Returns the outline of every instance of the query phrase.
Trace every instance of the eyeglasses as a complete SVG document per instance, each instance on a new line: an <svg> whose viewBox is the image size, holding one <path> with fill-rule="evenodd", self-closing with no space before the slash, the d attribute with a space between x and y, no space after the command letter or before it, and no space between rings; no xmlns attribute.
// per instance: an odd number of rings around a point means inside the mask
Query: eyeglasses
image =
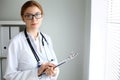
<svg viewBox="0 0 120 80"><path fill-rule="evenodd" d="M28 20L32 20L35 16L36 19L38 19L42 18L42 14L38 12L35 14L33 14L29 13L25 14L25 18Z"/></svg>

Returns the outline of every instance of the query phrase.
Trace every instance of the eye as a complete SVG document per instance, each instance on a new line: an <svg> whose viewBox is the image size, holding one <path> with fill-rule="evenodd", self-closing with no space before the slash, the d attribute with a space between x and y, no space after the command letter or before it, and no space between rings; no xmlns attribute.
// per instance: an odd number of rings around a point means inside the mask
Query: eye
<svg viewBox="0 0 120 80"><path fill-rule="evenodd" d="M41 18L42 17L41 13L36 13L35 16L37 18Z"/></svg>
<svg viewBox="0 0 120 80"><path fill-rule="evenodd" d="M25 19L32 19L32 14L28 14L24 16L27 18Z"/></svg>
<svg viewBox="0 0 120 80"><path fill-rule="evenodd" d="M32 17L32 15L28 14L30 15L26 15L25 17Z"/></svg>
<svg viewBox="0 0 120 80"><path fill-rule="evenodd" d="M34 15L40 15L42 14L38 12Z"/></svg>

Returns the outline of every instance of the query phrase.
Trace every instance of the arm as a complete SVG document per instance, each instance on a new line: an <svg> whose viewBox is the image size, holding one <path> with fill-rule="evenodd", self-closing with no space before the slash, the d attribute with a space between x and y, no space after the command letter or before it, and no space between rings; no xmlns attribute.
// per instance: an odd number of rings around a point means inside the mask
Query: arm
<svg viewBox="0 0 120 80"><path fill-rule="evenodd" d="M7 80L38 80L38 76L37 75L38 69L36 68L31 70L21 71L18 70L19 63L19 59L17 58L19 58L20 48L18 40L14 39L16 40L11 41L11 42L8 49L7 63L5 76L3 77Z"/></svg>

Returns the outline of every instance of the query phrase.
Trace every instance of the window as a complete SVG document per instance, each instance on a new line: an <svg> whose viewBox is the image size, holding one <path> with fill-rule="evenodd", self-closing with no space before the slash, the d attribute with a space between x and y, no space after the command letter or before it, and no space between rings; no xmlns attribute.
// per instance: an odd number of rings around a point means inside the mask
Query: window
<svg viewBox="0 0 120 80"><path fill-rule="evenodd" d="M105 80L120 80L120 0L108 0L108 16L107 20L108 18L107 26L108 24L107 29L107 41L106 56L106 63Z"/></svg>
<svg viewBox="0 0 120 80"><path fill-rule="evenodd" d="M90 58L89 75L89 80L120 80L120 0L92 0L91 7L91 33L90 50Z"/></svg>

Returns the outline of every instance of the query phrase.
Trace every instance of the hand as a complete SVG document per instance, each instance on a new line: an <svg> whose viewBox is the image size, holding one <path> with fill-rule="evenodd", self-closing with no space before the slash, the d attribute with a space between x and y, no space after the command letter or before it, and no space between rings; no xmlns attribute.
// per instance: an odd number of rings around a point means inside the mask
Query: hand
<svg viewBox="0 0 120 80"><path fill-rule="evenodd" d="M47 63L43 63L38 70L38 76L42 74L42 73L46 71L47 68L48 70L48 67L54 67L56 66L52 63L48 62Z"/></svg>
<svg viewBox="0 0 120 80"><path fill-rule="evenodd" d="M45 71L45 73L47 76L54 77L57 73L57 68L52 67L48 67Z"/></svg>

